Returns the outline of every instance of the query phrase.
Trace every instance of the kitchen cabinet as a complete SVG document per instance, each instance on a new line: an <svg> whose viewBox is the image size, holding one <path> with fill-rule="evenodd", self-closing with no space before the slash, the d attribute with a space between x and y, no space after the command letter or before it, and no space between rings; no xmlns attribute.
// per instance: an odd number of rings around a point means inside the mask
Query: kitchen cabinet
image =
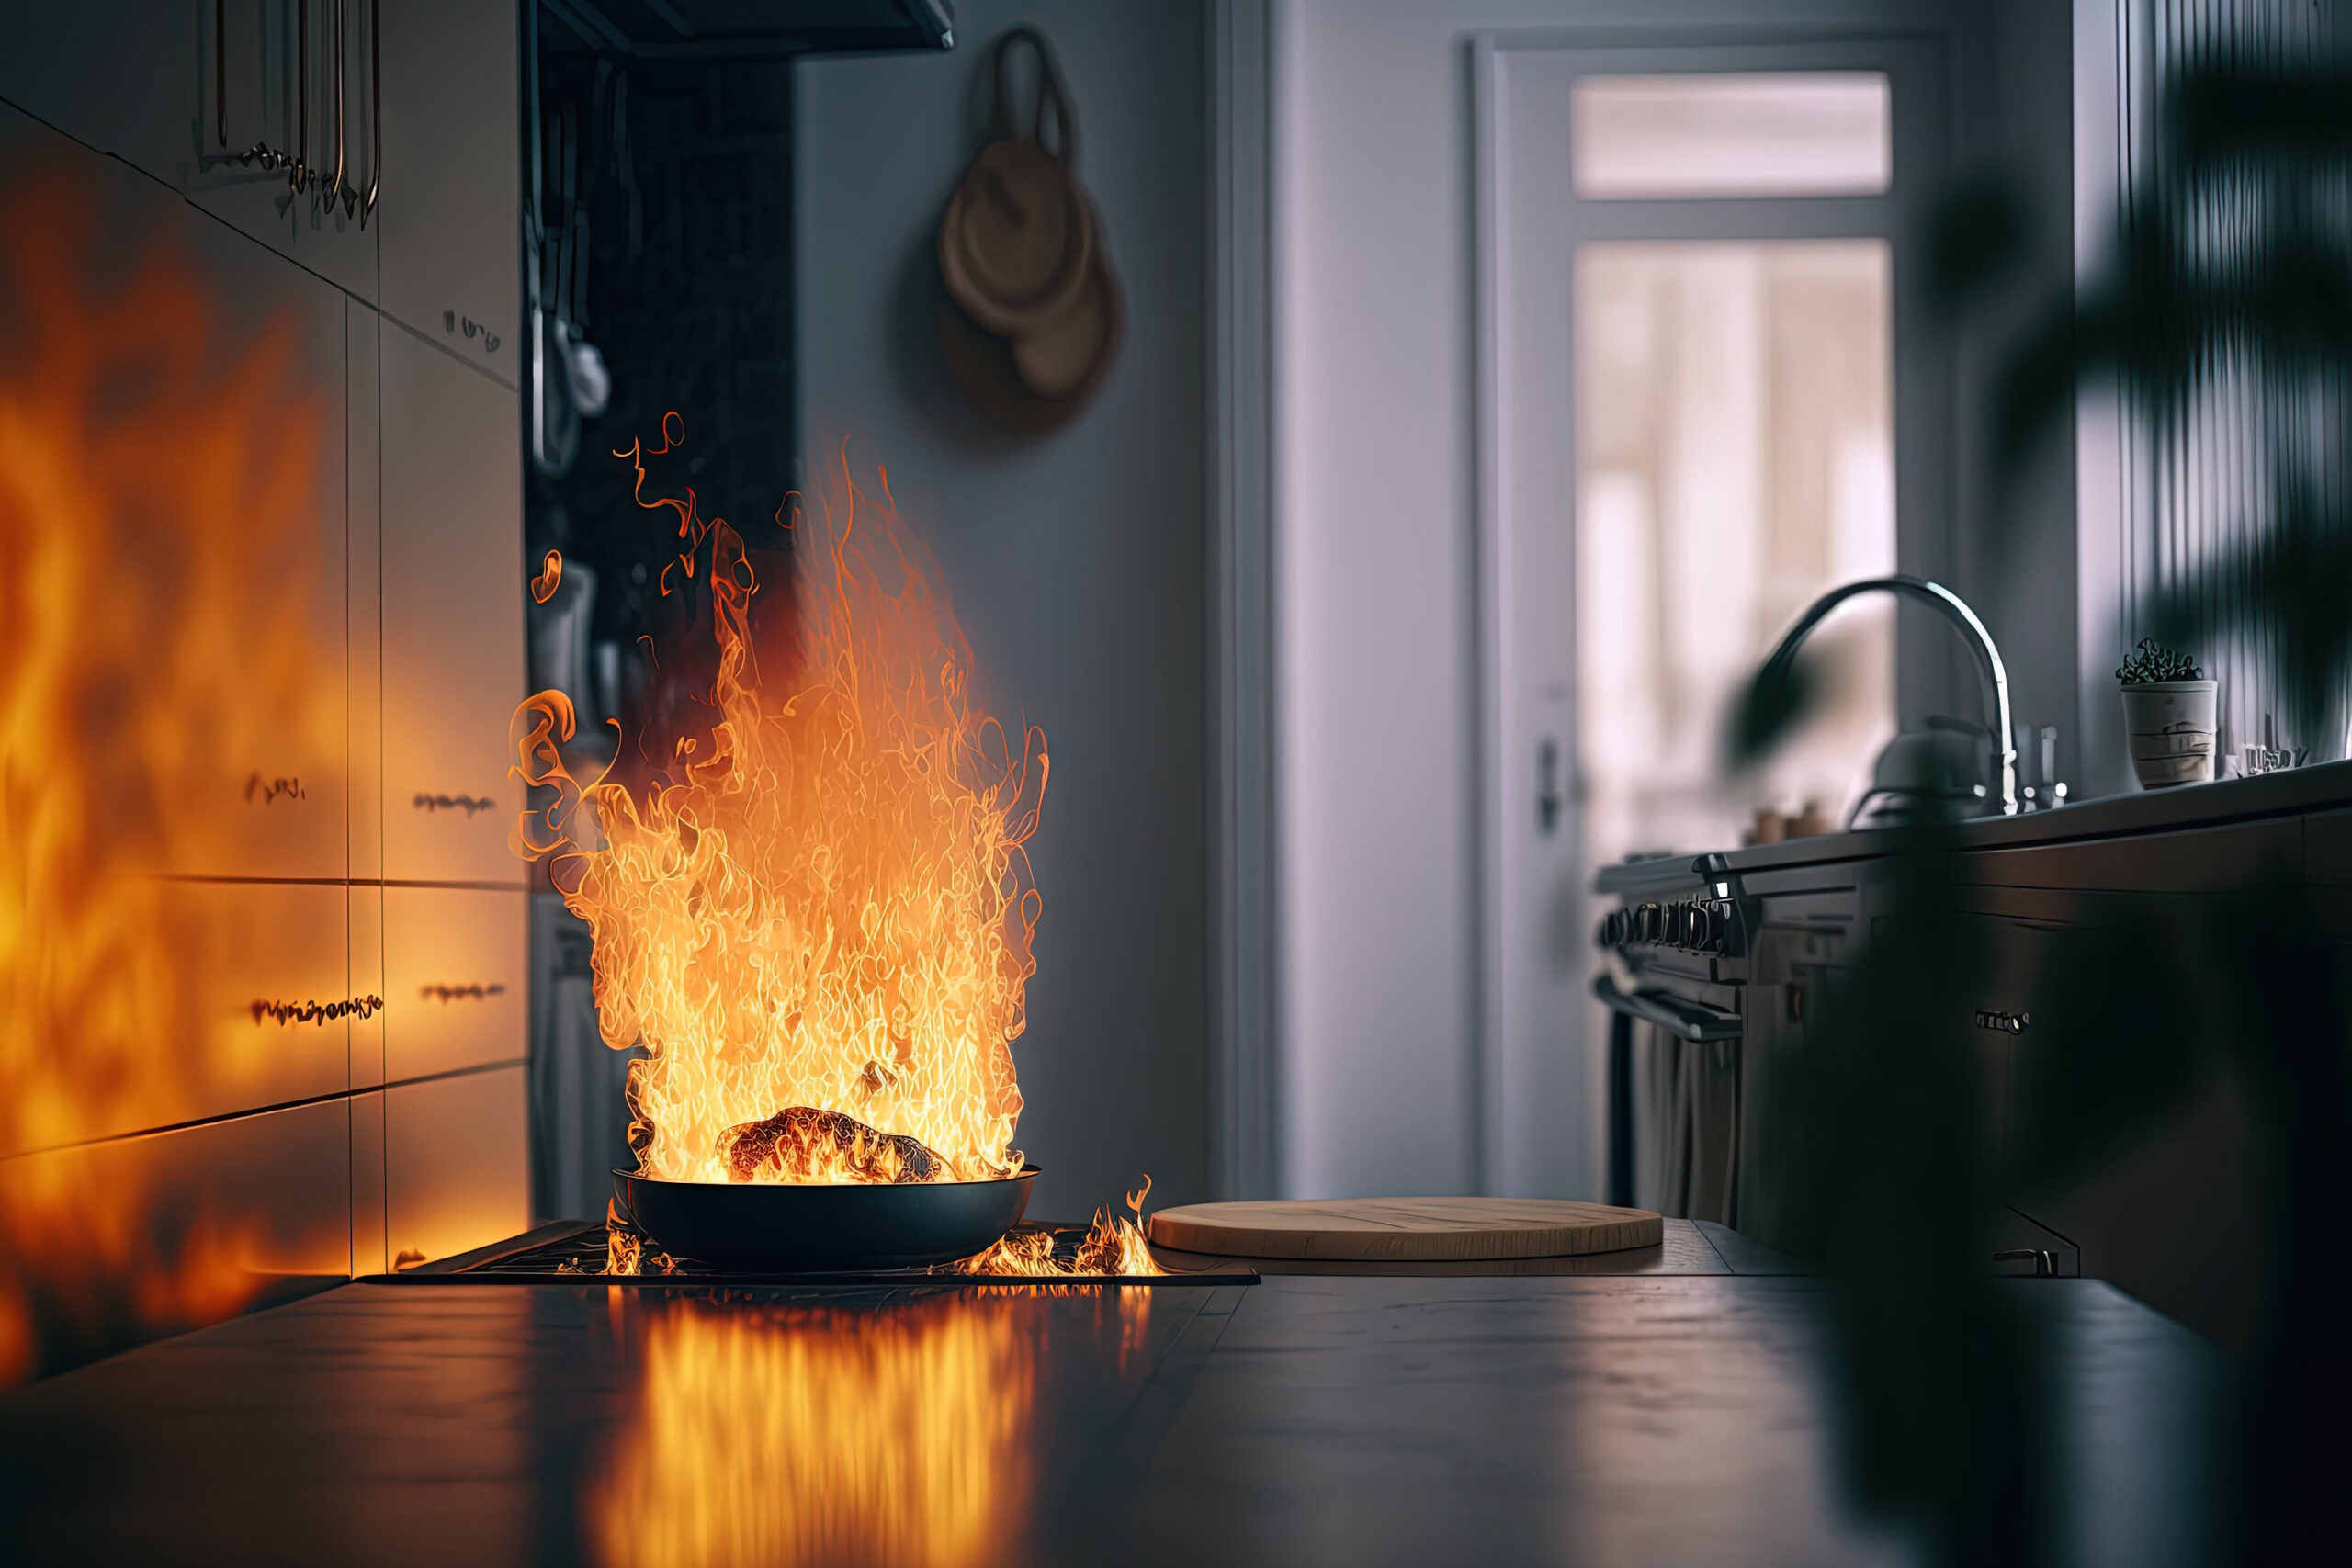
<svg viewBox="0 0 2352 1568"><path fill-rule="evenodd" d="M84 1240L86 1249L43 1258L47 1276L67 1290L102 1274L145 1270L174 1287L155 1292L200 1316L207 1298L240 1303L288 1276L327 1280L346 1275L350 1266L348 1130L345 1102L334 1100L177 1128L151 1137L86 1144L0 1161L0 1213ZM153 1228L142 1233L122 1221L152 1204L161 1211Z"/></svg>
<svg viewBox="0 0 2352 1568"><path fill-rule="evenodd" d="M346 299L338 290L131 176L125 176L192 265L211 316L205 333L225 432L243 454L233 502L204 511L192 506L187 526L209 530L244 555L188 574L185 591L205 601L189 611L219 634L201 647L157 639L175 663L171 678L209 706L202 722L209 743L188 755L188 773L171 808L194 819L170 836L167 870L177 874L338 879L347 874L348 740L347 615L348 386ZM250 403L242 421L226 412L260 375L276 385L267 403Z"/></svg>
<svg viewBox="0 0 2352 1568"><path fill-rule="evenodd" d="M521 380L520 220L517 10L514 6L471 0L408 0L385 9L382 20L385 196L379 209L382 306L387 314L514 388Z"/></svg>
<svg viewBox="0 0 2352 1568"><path fill-rule="evenodd" d="M390 1271L391 1260L386 1246L387 1209L385 1147L385 1093L379 1089L355 1093L348 1098L348 1139L351 1177L350 1201L351 1275L360 1277Z"/></svg>
<svg viewBox="0 0 2352 1568"><path fill-rule="evenodd" d="M529 1224L529 1185L526 1147L525 1069L520 1066L390 1087L384 1092L386 1243L396 1269L452 1255L522 1232Z"/></svg>
<svg viewBox="0 0 2352 1568"><path fill-rule="evenodd" d="M66 1006L80 1002L88 1029L68 1057L45 1063L9 1084L13 1094L36 1093L62 1103L38 1122L20 1118L0 1125L34 1128L12 1144L0 1137L0 1160L36 1147L107 1138L341 1092L346 1082L348 1000L345 888L338 885L236 883L128 878L98 887L83 914L85 942L131 942L104 971L102 1005L66 992Z"/></svg>
<svg viewBox="0 0 2352 1568"><path fill-rule="evenodd" d="M176 875L342 878L346 867L346 326L343 294L202 216L150 179L16 112L0 107L0 201L14 236L7 287L33 313L4 310L15 372L38 378L44 391L38 448L75 480L69 489L38 484L53 554L41 577L91 610L53 658L99 700L82 703L78 740L87 762L88 807L115 830L112 860ZM15 268L53 266L47 283Z"/></svg>
<svg viewBox="0 0 2352 1568"><path fill-rule="evenodd" d="M349 1020L381 1010L380 993L355 991L349 983L346 891L341 885L175 881L157 888L177 955L168 965L159 957L154 972L170 975L180 998L159 1022L175 1047L150 1079L161 1091L136 1124L167 1124L337 1093L347 1087Z"/></svg>
<svg viewBox="0 0 2352 1568"><path fill-rule="evenodd" d="M380 335L383 452L383 831L385 876L390 880L523 885L524 869L506 844L519 800L508 771L507 731L514 710L525 694L519 405L516 392L389 321Z"/></svg>
<svg viewBox="0 0 2352 1568"><path fill-rule="evenodd" d="M383 889L386 1006L383 1023L385 1078L394 1082L498 1062L519 1061L526 1054L526 983L527 936L526 893L394 886Z"/></svg>
<svg viewBox="0 0 2352 1568"><path fill-rule="evenodd" d="M382 452L380 445L380 316L356 300L346 302L347 378L345 401L347 494L345 594L348 767L347 873L356 881L373 881L383 876L383 649Z"/></svg>
<svg viewBox="0 0 2352 1568"><path fill-rule="evenodd" d="M368 0L241 0L214 6L200 0L107 0L107 4L20 6L9 18L8 48L0 53L0 96L78 141L146 174L229 225L350 293L372 301L376 292L377 239L353 205L334 200L326 188L341 154L344 186L364 194L374 170L372 35ZM304 192L291 189L288 172L243 155L264 146L297 157L319 172Z"/></svg>
<svg viewBox="0 0 2352 1568"><path fill-rule="evenodd" d="M172 184L172 168L196 162L199 83L199 13L208 19L211 11L195 0L109 0L105 4L19 5L9 7L0 55L0 98L84 145Z"/></svg>
<svg viewBox="0 0 2352 1568"><path fill-rule="evenodd" d="M0 52L0 98L160 181L219 220L516 385L521 356L518 9L478 0L111 0L107 4L23 7L9 17L7 48ZM311 177L296 191L286 169L246 155L261 148L300 160Z"/></svg>
<svg viewBox="0 0 2352 1568"><path fill-rule="evenodd" d="M376 231L359 209L379 166L375 141L372 6L382 0L247 0L218 6L183 1L170 31L189 46L170 82L174 102L187 101L187 111L176 115L168 157L149 168L200 208L362 300L373 302L379 287ZM288 171L243 156L260 146L300 158L311 174L306 190L292 189Z"/></svg>
<svg viewBox="0 0 2352 1568"><path fill-rule="evenodd" d="M439 1256L522 1228L529 1207L523 1069L527 996L525 870L505 847L514 808L505 728L524 687L516 7L456 0L115 0L13 8L0 34L0 197L51 204L10 207L10 239L89 224L80 261L62 269L105 330L51 335L118 356L76 380L93 441L62 454L85 482L52 489L109 525L90 534L113 567L77 588L99 674L75 805L112 832L109 860L74 942L116 944L90 1017L122 1014L34 1087L74 1103L1 1138L0 1179L122 1193L108 1233L155 1249L132 1273L162 1280L191 1213L217 1218L238 1267L304 1273L379 1272L404 1250ZM259 144L300 155L317 175L308 191L239 155ZM153 385L179 397L152 431L125 422ZM328 190L340 149L343 186L379 197L367 217ZM120 1320L159 1332L180 1325L123 1306ZM243 1298L224 1289L206 1298L215 1317Z"/></svg>

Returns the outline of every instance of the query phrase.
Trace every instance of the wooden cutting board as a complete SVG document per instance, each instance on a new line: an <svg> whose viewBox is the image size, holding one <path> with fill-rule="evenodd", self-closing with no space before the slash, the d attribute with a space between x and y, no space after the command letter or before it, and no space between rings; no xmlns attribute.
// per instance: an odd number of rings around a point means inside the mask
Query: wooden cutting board
<svg viewBox="0 0 2352 1568"><path fill-rule="evenodd" d="M1244 1257L1341 1259L1425 1260L1509 1258L1578 1255L1659 1245L1662 1219L1654 1213L1574 1201L1430 1197L1211 1203L1160 1210L1149 1218L1150 1239L1159 1245L1192 1252Z"/></svg>

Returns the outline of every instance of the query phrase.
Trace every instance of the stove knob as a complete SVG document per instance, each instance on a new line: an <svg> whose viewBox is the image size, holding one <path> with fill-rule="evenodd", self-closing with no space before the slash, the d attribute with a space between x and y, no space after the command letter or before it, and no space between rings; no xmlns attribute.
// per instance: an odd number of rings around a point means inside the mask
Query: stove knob
<svg viewBox="0 0 2352 1568"><path fill-rule="evenodd" d="M1632 913L1632 940L1641 942L1657 942L1662 935L1662 912L1657 905L1646 903L1640 906Z"/></svg>
<svg viewBox="0 0 2352 1568"><path fill-rule="evenodd" d="M1727 952L1728 919L1725 907L1720 904L1711 904L1705 907L1705 939L1702 945L1704 951L1719 954Z"/></svg>
<svg viewBox="0 0 2352 1568"><path fill-rule="evenodd" d="M1679 901L1670 907L1668 916L1668 942L1679 949L1687 949L1693 945L1692 933L1692 906L1686 901Z"/></svg>

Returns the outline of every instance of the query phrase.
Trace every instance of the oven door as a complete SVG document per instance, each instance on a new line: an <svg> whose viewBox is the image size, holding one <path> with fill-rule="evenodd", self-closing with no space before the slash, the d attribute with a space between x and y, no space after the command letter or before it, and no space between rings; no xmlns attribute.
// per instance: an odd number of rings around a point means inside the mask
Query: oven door
<svg viewBox="0 0 2352 1568"><path fill-rule="evenodd" d="M1611 1129L1611 1201L1673 1216L1732 1224L1736 1219L1739 1160L1741 1036L1738 987L1706 986L1700 997L1647 979L1626 990L1606 974L1595 981L1594 993L1612 1012L1610 1065Z"/></svg>

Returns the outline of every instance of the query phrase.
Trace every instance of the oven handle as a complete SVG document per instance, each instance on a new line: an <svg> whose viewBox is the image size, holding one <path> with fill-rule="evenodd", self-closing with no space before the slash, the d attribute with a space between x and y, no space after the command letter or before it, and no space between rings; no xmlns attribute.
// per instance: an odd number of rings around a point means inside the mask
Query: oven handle
<svg viewBox="0 0 2352 1568"><path fill-rule="evenodd" d="M1736 1039L1743 1033L1740 1015L1723 1011L1660 991L1621 991L1611 976L1602 975L1595 978L1592 989L1596 998L1613 1010L1647 1021L1681 1038L1696 1042Z"/></svg>

